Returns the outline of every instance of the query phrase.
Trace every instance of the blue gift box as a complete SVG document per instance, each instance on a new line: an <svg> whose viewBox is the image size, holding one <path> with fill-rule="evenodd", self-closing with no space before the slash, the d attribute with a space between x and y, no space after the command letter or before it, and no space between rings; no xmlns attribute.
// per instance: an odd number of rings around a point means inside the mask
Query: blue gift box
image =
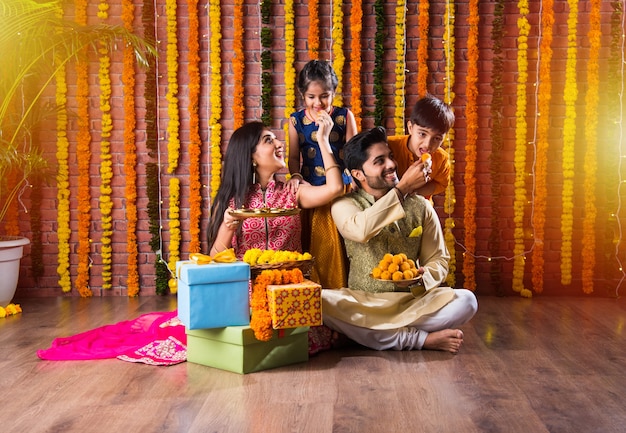
<svg viewBox="0 0 626 433"><path fill-rule="evenodd" d="M201 329L218 328L230 326L244 326L250 323L249 287L250 271L249 264L244 262L198 264L188 261L178 261L177 265L178 287L177 295L178 303L178 316L187 329Z"/></svg>

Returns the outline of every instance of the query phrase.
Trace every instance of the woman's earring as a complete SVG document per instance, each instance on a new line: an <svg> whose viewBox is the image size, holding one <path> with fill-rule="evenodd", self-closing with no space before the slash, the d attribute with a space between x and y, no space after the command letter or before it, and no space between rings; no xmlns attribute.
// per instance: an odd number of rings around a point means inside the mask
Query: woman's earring
<svg viewBox="0 0 626 433"><path fill-rule="evenodd" d="M252 183L255 184L256 184L256 167L257 165L255 161L252 162L253 172L253 176Z"/></svg>

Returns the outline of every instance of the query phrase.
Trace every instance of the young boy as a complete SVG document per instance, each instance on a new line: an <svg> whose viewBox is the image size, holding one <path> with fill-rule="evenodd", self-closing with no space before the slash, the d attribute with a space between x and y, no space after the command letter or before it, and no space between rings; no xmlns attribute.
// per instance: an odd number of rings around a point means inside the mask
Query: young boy
<svg viewBox="0 0 626 433"><path fill-rule="evenodd" d="M449 183L450 171L449 154L440 147L446 135L454 124L455 116L450 106L432 95L427 95L417 101L413 108L410 118L407 122L407 128L409 135L395 136L388 136L389 147L392 151L397 164L397 173L400 178L410 165L416 161L423 160L425 167L423 179L417 181L423 184L418 186L416 192L429 200L431 196L444 192Z"/></svg>

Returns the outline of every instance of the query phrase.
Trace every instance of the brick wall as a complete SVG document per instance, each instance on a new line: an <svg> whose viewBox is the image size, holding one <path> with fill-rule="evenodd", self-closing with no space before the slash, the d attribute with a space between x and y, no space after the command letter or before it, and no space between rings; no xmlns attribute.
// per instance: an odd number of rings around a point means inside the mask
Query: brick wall
<svg viewBox="0 0 626 433"><path fill-rule="evenodd" d="M495 2L480 2L478 102L477 220L476 274L479 294L511 294L513 235L514 166L518 12L516 2L505 2L506 33L503 43L505 61L503 122L504 146L500 163L501 197L499 227L492 227L493 199L491 117L493 55L491 35ZM620 277L610 244L614 236L615 220L609 219L616 200L606 191L615 191L612 184L601 183L616 154L599 154L598 214L596 227L583 227L582 164L586 144L583 139L585 79L589 45L588 39L589 3L579 2L578 33L578 127L574 237L574 282L567 287L560 284L561 212L561 145L564 110L563 93L567 47L567 2L556 2L552 73L551 141L548 175L549 192L545 239L545 294L582 295L580 283L580 240L583 230L597 230L597 253L596 294L609 295L615 291ZM97 63L95 57L91 68L92 156L91 162L92 220L91 287L96 295L126 295L126 230L122 131L124 116L121 79L121 54L116 52L112 63L113 169L114 230L113 241L113 290L101 291L101 227L98 207L99 175L99 125ZM462 269L464 234L463 215L466 120L464 114L467 66L468 2L457 2L455 69L455 174L456 206L454 210L458 285L463 286ZM181 218L183 235L182 256L186 257L188 250L188 158L185 151L188 142L187 41L188 31L186 2L179 2L178 12L180 133L182 156L179 168L170 176L162 169L163 223L163 252L167 251L168 235L167 214L169 177L174 175L182 180ZM155 294L155 256L149 248L145 164L156 160L149 156L145 144L145 101L141 98L146 73L138 68L137 83L138 208L139 269L142 295ZM52 296L62 294L57 282L56 189L53 182L43 190L42 217L45 272L36 282L32 276L30 255L23 259L19 296ZM259 4L247 1L245 5L245 119L255 120L261 117ZM284 31L283 2L275 2L272 9L274 79L272 91L273 118L271 127L284 139ZM362 61L363 129L374 126L373 113L375 101L373 86L375 20L372 0L364 0ZM222 5L222 57L223 147L233 130L232 103L233 0L223 0ZM202 168L203 184L209 185L210 168L208 119L211 111L209 101L209 29L208 8L200 6L202 95L199 107L203 148ZM445 68L442 38L444 2L431 2L430 18L428 91L443 98ZM159 101L158 122L162 163L165 168L167 157L167 90L165 1L158 0L156 21L159 53ZM390 134L394 131L395 4L385 4L385 126ZM407 113L417 98L418 3L410 2L407 9L407 56L406 103ZM532 28L529 42L528 137L531 142L535 123L535 91L539 2L531 1L529 18ZM296 71L308 60L308 2L296 0ZM614 125L606 124L607 68L601 66L600 143L615 145ZM346 67L341 76L345 104L350 106L350 0L343 5L344 14ZM329 4L325 2L320 7L320 58L330 59L331 54L331 21ZM76 182L76 152L71 154L72 215L71 264L72 279L76 274ZM606 65L609 54L611 8L607 1L602 4L603 38L600 65ZM55 159L54 126L52 122L42 133L42 142L51 161ZM533 247L530 203L526 209L526 250ZM119 23L121 7L119 1L112 0L109 23ZM69 75L70 110L75 110L75 76ZM496 254L491 251L489 239L496 231L501 245ZM203 239L209 205L209 190L205 188ZM76 122L74 118L70 123L71 147L75 150ZM434 204L443 219L443 197L436 197ZM137 3L136 24L141 33L141 3ZM21 228L26 235L31 235L28 220L23 218ZM92 21L96 22L96 3L90 6ZM532 152L528 152L528 173L532 172ZM530 289L530 259L525 278ZM27 193L22 200L28 209L29 198Z"/></svg>

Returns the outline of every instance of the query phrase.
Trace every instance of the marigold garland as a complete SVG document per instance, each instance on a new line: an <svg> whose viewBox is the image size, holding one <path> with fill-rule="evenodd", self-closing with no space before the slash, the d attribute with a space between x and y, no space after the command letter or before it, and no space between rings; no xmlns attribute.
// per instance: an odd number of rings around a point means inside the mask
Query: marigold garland
<svg viewBox="0 0 626 433"><path fill-rule="evenodd" d="M125 208L127 224L126 240L127 262L127 296L132 297L139 295L138 254L137 236L136 232L138 219L137 202L137 151L135 131L136 124L135 101L135 74L133 49L129 46L125 46L123 52L123 67L122 72L124 115L124 153L125 191ZM126 30L133 31L134 7L132 0L122 0L122 21Z"/></svg>
<svg viewBox="0 0 626 433"><path fill-rule="evenodd" d="M534 228L534 246L532 254L532 278L533 290L537 293L543 293L544 271L544 243L547 199L547 164L549 143L548 138L550 123L549 118L552 86L551 79L551 70L553 30L554 22L553 0L543 0L541 21L542 29L542 37L539 50L540 54L538 99L537 140L535 175L535 192L532 224Z"/></svg>
<svg viewBox="0 0 626 433"><path fill-rule="evenodd" d="M384 43L385 35L384 30L385 26L384 3L382 0L375 0L374 5L374 9L376 24L376 32L374 38L374 54L375 58L373 76L374 74L374 82L373 87L375 99L374 116L374 125L382 125L384 116L384 91L383 87L384 75Z"/></svg>
<svg viewBox="0 0 626 433"><path fill-rule="evenodd" d="M491 34L493 57L493 63L491 79L491 85L493 92L490 111L492 124L491 131L491 137L492 149L490 155L490 174L492 189L491 212L491 230L489 238L489 246L491 257L497 256L500 252L501 240L500 219L501 215L502 175L501 171L502 163L503 135L503 86L504 58L502 50L504 31L504 6L505 0L497 0L494 10L494 17ZM492 286L498 295L504 295L502 280L502 263L498 260L492 260L490 264L491 268L490 273Z"/></svg>
<svg viewBox="0 0 626 433"><path fill-rule="evenodd" d="M466 143L466 162L464 180L466 191L464 202L465 251L463 263L464 287L472 291L476 289L475 272L476 226L475 218L477 201L476 194L476 167L478 132L478 118L477 103L478 91L477 87L478 73L478 25L479 21L478 8L478 0L470 0L468 22L469 26L468 43L468 68L466 80L467 86L466 91L467 95L466 110L467 136Z"/></svg>
<svg viewBox="0 0 626 433"><path fill-rule="evenodd" d="M112 251L111 238L113 234L112 226L112 213L113 203L111 198L112 192L111 183L113 175L112 166L111 144L110 139L113 126L111 111L111 82L110 73L111 61L108 49L101 43L99 49L99 72L98 72L100 91L101 130L100 151L100 175L101 179L99 205L101 216L101 253L102 267L101 276L103 290L110 290L112 286ZM98 7L98 17L103 21L107 19L109 6L106 0L100 0Z"/></svg>
<svg viewBox="0 0 626 433"><path fill-rule="evenodd" d="M75 283L78 291L82 297L89 297L94 294L89 286L90 261L89 254L91 249L90 228L91 223L90 164L91 157L90 142L91 144L89 109L89 64L85 61L78 61L76 65L76 75L77 123L78 127L77 138L78 194L77 200L78 220L77 275ZM87 25L87 0L75 0L75 20L78 24Z"/></svg>
<svg viewBox="0 0 626 433"><path fill-rule="evenodd" d="M201 79L200 75L199 34L198 0L188 0L188 67L189 83L188 87L189 95L189 105L188 109L189 117L189 231L190 240L188 249L190 253L200 253L200 229L202 214L201 179L200 166L202 145L200 135L199 101L201 89L200 83ZM243 35L238 35L241 43Z"/></svg>
<svg viewBox="0 0 626 433"><path fill-rule="evenodd" d="M22 313L22 309L20 305L20 304L9 303L6 307L0 306L0 318L4 318L9 316L14 315L21 313Z"/></svg>
<svg viewBox="0 0 626 433"><path fill-rule="evenodd" d="M428 64L428 41L429 19L429 9L430 5L428 0L420 0L418 8L419 11L418 26L419 41L417 57L418 63L418 93L419 97L423 97L427 92ZM471 13L471 5L470 7L470 15Z"/></svg>
<svg viewBox="0 0 626 433"><path fill-rule="evenodd" d="M396 24L395 43L396 55L395 74L396 78L395 89L395 114L394 119L396 136L405 134L405 93L406 71L406 4L405 0L398 0L396 4Z"/></svg>
<svg viewBox="0 0 626 433"><path fill-rule="evenodd" d="M310 60L318 59L319 55L320 35L319 4L319 0L308 0L309 21L308 28L308 52Z"/></svg>
<svg viewBox="0 0 626 433"><path fill-rule="evenodd" d="M211 198L214 199L220 186L221 172L221 127L220 123L222 111L221 90L221 49L220 45L221 39L221 12L219 0L210 0L209 6L210 26L210 93L211 111L209 120L210 136L211 162Z"/></svg>
<svg viewBox="0 0 626 433"><path fill-rule="evenodd" d="M576 78L577 46L577 26L578 4L577 0L568 0L569 9L568 20L568 42L564 93L565 111L565 118L563 126L563 142L562 163L563 179L561 229L562 234L561 257L561 284L566 285L571 284L572 258L573 205L574 185L575 146L576 126L576 102L578 92Z"/></svg>
<svg viewBox="0 0 626 433"><path fill-rule="evenodd" d="M172 177L169 183L169 232L170 236L169 243L169 257L168 266L172 275L170 276L169 285L171 293L177 293L177 282L175 277L174 279L176 264L180 259L180 246L181 240L180 217L180 181L178 178Z"/></svg>
<svg viewBox="0 0 626 433"><path fill-rule="evenodd" d="M601 46L601 25L600 10L601 4L600 0L591 0L591 6L588 37L590 42L589 55L587 66L587 91L585 101L585 151L584 167L585 179L583 188L585 200L583 227L587 228L582 235L582 288L585 293L589 294L593 292L594 286L594 278L596 242L596 231L591 228L596 228L596 218L597 214L596 203L597 151L598 140L597 133L598 116L599 72L598 58Z"/></svg>
<svg viewBox="0 0 626 433"><path fill-rule="evenodd" d="M267 285L293 284L300 283L305 280L299 267L291 270L282 270L278 269L264 270L254 279L252 290L250 306L251 308L251 317L250 326L254 333L256 339L262 341L269 341L272 337L273 333L272 322L267 297Z"/></svg>
<svg viewBox="0 0 626 433"><path fill-rule="evenodd" d="M273 73L272 46L273 32L270 21L271 15L271 0L262 0L261 7L261 20L262 26L260 34L261 50L261 102L262 110L261 119L264 124L269 127L272 122L272 93Z"/></svg>
<svg viewBox="0 0 626 433"><path fill-rule="evenodd" d="M295 110L296 97L295 84L296 77L295 62L296 55L295 52L295 19L294 4L293 0L285 0L284 10L285 20L285 69L284 73L285 91L285 106L284 115L287 120ZM286 139L286 143L285 150L286 154L285 159L289 161L289 136L288 132L289 122L284 122L283 128Z"/></svg>
<svg viewBox="0 0 626 433"><path fill-rule="evenodd" d="M244 99L244 81L245 57L243 44L244 34L244 30L243 17L244 13L243 0L235 0L234 5L233 28L234 28L233 47L233 82L234 86L233 91L233 131L244 125L244 114L245 110ZM197 9L197 0L194 1ZM287 29L284 31L287 33Z"/></svg>
<svg viewBox="0 0 626 433"><path fill-rule="evenodd" d="M361 42L362 26L363 12L361 0L353 0L351 5L350 22L350 29L352 38L351 43L350 69L351 71L351 111L353 112L357 126L357 131L361 131L362 119L361 82L361 72L362 68L361 53L362 49Z"/></svg>
<svg viewBox="0 0 626 433"><path fill-rule="evenodd" d="M167 126L168 146L168 164L167 173L173 173L178 168L180 148L179 130L180 124L179 118L178 95L178 68L179 70L178 58L177 11L177 0L166 0L167 34L167 46L166 55L168 88L166 98L168 105L168 122Z"/></svg>
<svg viewBox="0 0 626 433"><path fill-rule="evenodd" d="M71 292L70 262L69 258L70 252L69 240L71 235L70 224L70 213L69 166L69 141L67 137L68 116L67 111L67 92L66 65L60 65L55 75L56 84L55 97L57 109L56 126L56 150L57 172L56 176L57 192L57 242L58 246L57 263L57 273L59 277L59 285L64 293ZM59 4L57 13L58 17L63 17L63 11Z"/></svg>
<svg viewBox="0 0 626 433"><path fill-rule="evenodd" d="M342 106L343 104L342 90L343 74L345 62L345 57L343 51L344 45L343 22L344 15L343 12L343 0L335 0L332 2L333 14L332 42L333 60L333 67L339 78L339 80L333 103L337 106Z"/></svg>
<svg viewBox="0 0 626 433"><path fill-rule="evenodd" d="M447 216L444 223L444 238L450 255L448 275L445 282L451 287L456 286L456 241L453 231L455 224L453 214L456 202L454 185L452 181L454 178L454 149L453 147L455 132L453 127L446 136L446 150L449 154L450 168L450 182L445 192L444 205L444 210ZM444 18L445 29L443 39L444 50L446 59L445 72L446 70L445 82L444 101L451 106L455 96L453 89L455 78L454 72L455 68L455 39L454 35L455 11L454 1L447 0Z"/></svg>
<svg viewBox="0 0 626 433"><path fill-rule="evenodd" d="M528 5L528 0L519 0L518 5L520 16L518 23L518 47L517 56L518 70L516 112L516 143L514 160L515 172L514 217L514 261L512 285L512 289L524 296L528 295L528 290L524 288L523 280L525 263L524 246L524 207L526 203L526 163L527 141L526 134L527 130L526 113L527 102L526 93L528 74L528 36L530 28L527 18L529 12Z"/></svg>

